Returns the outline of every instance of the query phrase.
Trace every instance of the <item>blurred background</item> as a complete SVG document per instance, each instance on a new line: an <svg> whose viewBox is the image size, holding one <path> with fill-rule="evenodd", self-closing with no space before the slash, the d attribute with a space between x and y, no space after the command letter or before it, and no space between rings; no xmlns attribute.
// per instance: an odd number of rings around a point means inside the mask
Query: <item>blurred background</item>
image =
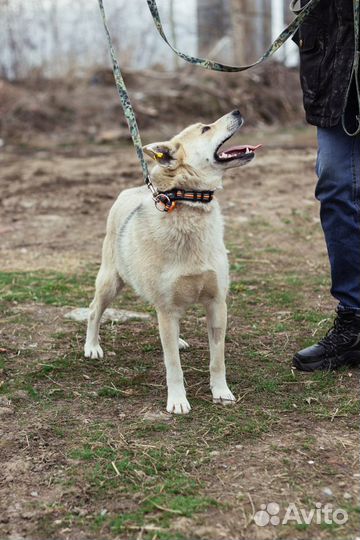
<svg viewBox="0 0 360 540"><path fill-rule="evenodd" d="M62 76L71 73L80 74L107 63L108 57L96 1L80 0L73 2L69 0L1 0L0 5L3 30L0 36L0 62L1 76L11 79L24 78L37 72L48 77ZM206 55L211 53L222 61L241 63L251 62L260 55L288 21L287 1L280 0L159 0L158 4L167 33L175 45L192 54ZM121 56L123 65L129 68L150 68L156 64L169 71L179 66L179 60L157 37L145 1L128 2L124 0L107 0L105 4L115 43ZM296 48L289 43L276 57L289 66L297 65Z"/></svg>
<svg viewBox="0 0 360 540"><path fill-rule="evenodd" d="M126 127L116 95L103 28L96 0L0 0L0 135L3 141L27 137L29 133L47 133L54 138L65 128L78 137L99 138L103 130ZM238 74L211 73L184 63L164 44L155 29L145 0L105 0L105 6L112 35L139 120L141 129L151 129L155 122L180 127L192 121L194 109L200 119L218 115L240 105L249 125L258 126L302 122L303 117L297 72L298 56L297 48L291 40L275 55L274 60L246 73ZM158 4L165 29L172 43L183 51L195 55L208 56L223 62L240 64L252 62L259 57L291 18L287 0L159 0Z"/></svg>

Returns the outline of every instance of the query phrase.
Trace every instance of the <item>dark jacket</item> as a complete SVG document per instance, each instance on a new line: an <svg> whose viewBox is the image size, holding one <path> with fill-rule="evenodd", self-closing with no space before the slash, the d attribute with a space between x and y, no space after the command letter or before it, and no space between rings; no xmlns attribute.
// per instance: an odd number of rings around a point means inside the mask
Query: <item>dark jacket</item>
<svg viewBox="0 0 360 540"><path fill-rule="evenodd" d="M321 127L331 127L337 125L340 119L344 106L346 91L349 84L354 55L354 29L353 6L352 0L321 0L319 4L303 23L293 38L300 48L300 76L307 121L312 124ZM308 3L303 0L302 5Z"/></svg>

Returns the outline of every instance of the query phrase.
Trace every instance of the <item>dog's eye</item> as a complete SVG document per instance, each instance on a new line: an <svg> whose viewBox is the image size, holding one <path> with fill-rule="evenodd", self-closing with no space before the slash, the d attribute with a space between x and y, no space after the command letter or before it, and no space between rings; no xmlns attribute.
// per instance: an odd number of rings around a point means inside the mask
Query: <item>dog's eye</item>
<svg viewBox="0 0 360 540"><path fill-rule="evenodd" d="M201 134L202 132L202 134L211 129L211 127L209 126L204 126L202 129Z"/></svg>

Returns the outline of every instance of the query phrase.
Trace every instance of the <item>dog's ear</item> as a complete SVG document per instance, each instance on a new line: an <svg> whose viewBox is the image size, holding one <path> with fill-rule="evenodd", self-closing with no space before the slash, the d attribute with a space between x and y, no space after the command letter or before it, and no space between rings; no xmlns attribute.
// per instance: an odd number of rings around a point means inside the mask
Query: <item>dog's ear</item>
<svg viewBox="0 0 360 540"><path fill-rule="evenodd" d="M145 145L142 150L153 159L161 166L167 168L175 169L178 165L179 155L179 145L175 144L170 141L160 142Z"/></svg>

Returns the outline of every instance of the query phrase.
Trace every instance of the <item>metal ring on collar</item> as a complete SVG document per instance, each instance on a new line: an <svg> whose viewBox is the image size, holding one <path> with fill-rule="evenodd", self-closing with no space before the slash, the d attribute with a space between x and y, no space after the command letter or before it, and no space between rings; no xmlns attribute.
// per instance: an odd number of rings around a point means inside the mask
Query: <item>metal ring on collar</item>
<svg viewBox="0 0 360 540"><path fill-rule="evenodd" d="M171 207L172 203L170 199L166 194L162 193L154 197L155 208L161 212L166 212Z"/></svg>

